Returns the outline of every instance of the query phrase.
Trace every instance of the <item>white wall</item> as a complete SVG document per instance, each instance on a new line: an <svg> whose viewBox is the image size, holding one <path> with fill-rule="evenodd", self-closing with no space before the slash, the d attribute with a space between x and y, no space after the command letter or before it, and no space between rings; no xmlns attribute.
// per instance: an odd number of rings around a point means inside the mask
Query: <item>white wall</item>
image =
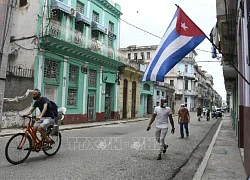
<svg viewBox="0 0 250 180"><path fill-rule="evenodd" d="M28 0L28 5L24 7L20 8L19 7L19 1L16 2L18 2L16 8L16 10L13 17L13 25L11 35L12 36L16 39L27 37L35 36L37 32L37 25L39 8L39 4L43 2L36 0ZM26 68L33 69L34 67L34 62L37 50L33 48L37 48L38 41L35 37L30 39L23 40L15 41L16 42L11 44L13 50L15 49L17 53L14 57L10 58L9 65L14 66L21 66L22 68ZM34 49L32 50L25 50L27 49Z"/></svg>

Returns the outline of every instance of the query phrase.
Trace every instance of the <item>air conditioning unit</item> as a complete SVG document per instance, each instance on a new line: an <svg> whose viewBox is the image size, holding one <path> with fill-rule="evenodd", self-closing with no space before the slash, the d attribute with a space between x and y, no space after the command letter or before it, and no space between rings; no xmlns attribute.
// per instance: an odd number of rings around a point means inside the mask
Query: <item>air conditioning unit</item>
<svg viewBox="0 0 250 180"><path fill-rule="evenodd" d="M76 11L73 7L72 9L71 7L69 16L72 17L76 17Z"/></svg>

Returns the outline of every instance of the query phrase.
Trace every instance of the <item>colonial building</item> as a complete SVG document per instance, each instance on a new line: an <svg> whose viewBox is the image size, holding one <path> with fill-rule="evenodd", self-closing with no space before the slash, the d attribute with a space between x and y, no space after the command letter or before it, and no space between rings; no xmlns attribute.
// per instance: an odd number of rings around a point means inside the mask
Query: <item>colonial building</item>
<svg viewBox="0 0 250 180"><path fill-rule="evenodd" d="M138 68L135 68L127 66L127 67L122 68L121 72L120 81L120 85L119 104L119 110L120 108L119 114L119 118L121 119L132 118L136 118L140 117L140 79L142 75L143 72L139 71L138 72Z"/></svg>
<svg viewBox="0 0 250 180"><path fill-rule="evenodd" d="M160 105L161 98L162 99L166 99L167 101L167 106L170 107L173 112L175 112L174 105L174 101L175 101L174 97L175 97L174 93L175 91L174 86L163 82L156 82L155 84L155 88L154 92L153 101L154 106L156 106Z"/></svg>
<svg viewBox="0 0 250 180"><path fill-rule="evenodd" d="M194 111L196 106L195 102L195 98L197 95L196 87L195 84L197 81L196 75L194 71L194 67L195 61L196 52L194 51L192 52L191 52L178 63L166 76L165 81L171 85L174 85L175 89L175 105L174 109L177 110L179 109L181 104L183 103L190 111Z"/></svg>
<svg viewBox="0 0 250 180"><path fill-rule="evenodd" d="M49 97L49 99L57 103L59 107L63 106L67 108L67 114L64 123L79 123L89 121L103 121L106 119L115 119L118 117L119 77L119 68L125 66L118 51L119 46L121 9L119 5L106 0L73 0L69 1L65 0L43 0L41 1L18 1L14 15L14 21L12 29L12 38L11 43L12 55L9 62L11 66L19 65L24 68L34 69L35 73L34 82L34 87L41 89L42 95Z"/></svg>
<svg viewBox="0 0 250 180"><path fill-rule="evenodd" d="M222 2L218 0L216 1L217 23L217 30L219 34L220 40L220 44L221 50L224 54L221 61L222 61L224 80L227 93L227 105L229 106L231 114L233 119L232 123L237 135L239 148L243 148L244 159L244 165L247 177L250 177L250 143L249 139L250 135L250 125L249 121L250 111L250 66L249 56L250 46L249 39L250 35L249 26L249 22L250 4L249 0L226 0ZM236 66L241 74L237 73L237 72L234 68ZM243 76L245 79L244 81Z"/></svg>
<svg viewBox="0 0 250 180"><path fill-rule="evenodd" d="M156 46L130 46L126 48L120 48L119 50L123 55L126 59L126 62L129 62L129 65L135 68L137 72L133 72L135 77L140 77L137 84L140 85L140 94L139 98L140 102L139 107L139 112L135 112L139 113L139 117L151 116L153 112L153 103L154 87L154 83L152 82L140 82L140 79L147 65L150 61L151 59ZM128 110L128 111L130 115L130 110ZM135 80L134 85L136 82Z"/></svg>

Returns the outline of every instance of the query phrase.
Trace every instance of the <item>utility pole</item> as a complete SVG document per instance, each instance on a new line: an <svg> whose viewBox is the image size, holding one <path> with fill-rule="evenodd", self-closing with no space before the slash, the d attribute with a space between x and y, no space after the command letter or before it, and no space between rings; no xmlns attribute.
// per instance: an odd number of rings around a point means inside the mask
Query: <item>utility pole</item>
<svg viewBox="0 0 250 180"><path fill-rule="evenodd" d="M15 6L15 4L16 0L1 0L0 3L0 24L4 26L0 26L0 131L1 133L2 122L2 118L4 94L5 90L6 77L6 73L8 62L8 58L10 43L10 39L11 31L12 27L13 9Z"/></svg>

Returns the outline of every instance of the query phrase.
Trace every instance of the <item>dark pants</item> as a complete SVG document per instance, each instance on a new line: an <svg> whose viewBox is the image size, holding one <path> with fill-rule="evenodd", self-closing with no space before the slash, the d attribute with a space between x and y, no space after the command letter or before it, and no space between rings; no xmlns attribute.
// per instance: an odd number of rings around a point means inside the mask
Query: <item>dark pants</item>
<svg viewBox="0 0 250 180"><path fill-rule="evenodd" d="M187 136L189 136L188 123L180 123L180 133L182 138L184 138L184 134L183 125L185 129L185 131Z"/></svg>

